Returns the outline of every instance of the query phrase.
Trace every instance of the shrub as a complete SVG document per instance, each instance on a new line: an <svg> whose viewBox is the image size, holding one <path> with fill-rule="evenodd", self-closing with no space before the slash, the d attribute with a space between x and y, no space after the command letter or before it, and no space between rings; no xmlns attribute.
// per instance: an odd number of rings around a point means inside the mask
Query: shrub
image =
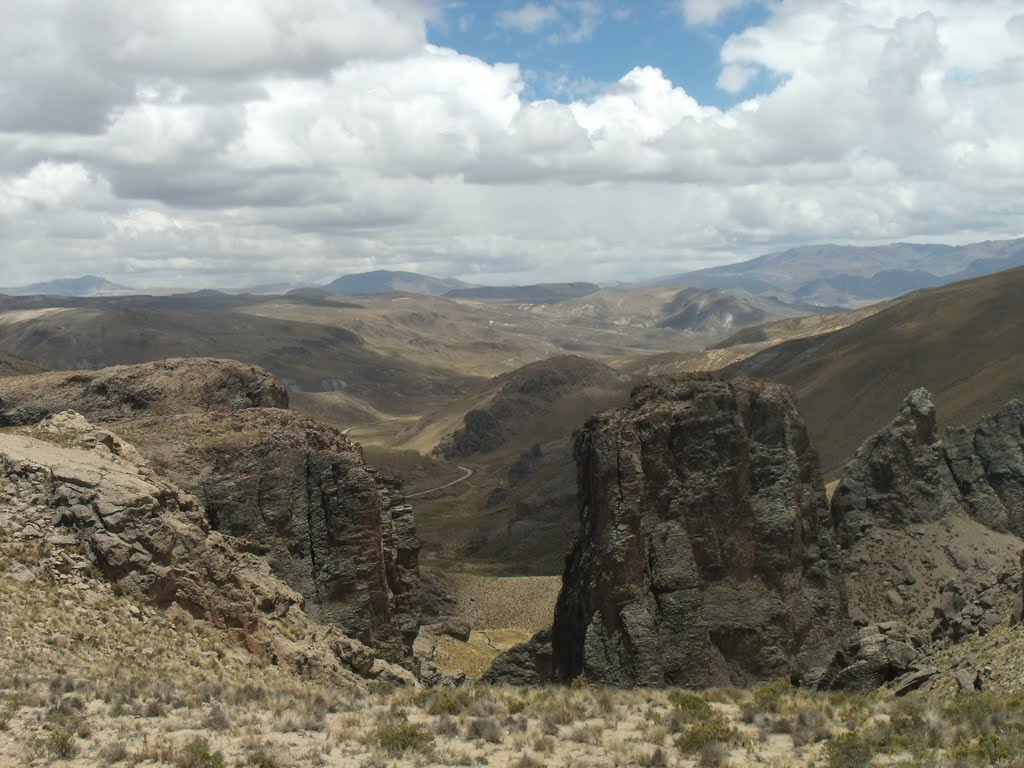
<svg viewBox="0 0 1024 768"><path fill-rule="evenodd" d="M433 744L434 739L432 734L424 729L406 722L396 721L379 726L371 736L370 741L390 755L400 755L408 751L420 751Z"/></svg>
<svg viewBox="0 0 1024 768"><path fill-rule="evenodd" d="M69 730L62 728L51 733L47 738L45 744L46 749L52 757L57 759L70 760L77 756L79 748L75 741L75 735Z"/></svg>
<svg viewBox="0 0 1024 768"><path fill-rule="evenodd" d="M186 744L174 759L174 768L224 768L225 764L223 756L220 752L211 752L207 739L196 737Z"/></svg>
<svg viewBox="0 0 1024 768"><path fill-rule="evenodd" d="M687 724L710 719L714 715L714 710L704 698L696 694L682 690L674 689L668 693L669 700L682 723Z"/></svg>
<svg viewBox="0 0 1024 768"><path fill-rule="evenodd" d="M826 768L867 768L871 763L874 753L874 749L868 740L863 737L851 732L832 739L825 746Z"/></svg>
<svg viewBox="0 0 1024 768"><path fill-rule="evenodd" d="M683 755L692 755L700 753L707 745L716 743L729 742L733 740L738 736L738 732L721 716L716 716L706 721L692 724L676 737L675 744Z"/></svg>

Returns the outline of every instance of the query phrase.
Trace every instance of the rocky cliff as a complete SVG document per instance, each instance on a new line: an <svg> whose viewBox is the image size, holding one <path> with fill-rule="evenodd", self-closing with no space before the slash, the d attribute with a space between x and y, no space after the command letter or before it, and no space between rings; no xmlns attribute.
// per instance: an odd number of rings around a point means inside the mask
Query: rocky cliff
<svg viewBox="0 0 1024 768"><path fill-rule="evenodd" d="M291 412L272 409L249 409L231 413L208 413L191 417L183 429L176 418L146 418L121 421L120 428L167 478L200 497L212 528L236 538L247 550L266 558L276 574L304 597L306 612L311 618L335 626L396 662L408 658L420 623L419 547L411 510L397 482L364 464L361 447L350 443L340 431Z"/></svg>
<svg viewBox="0 0 1024 768"><path fill-rule="evenodd" d="M406 504L398 482L384 477L365 464L361 450L336 430L288 411L285 389L266 370L228 360L182 359L92 371L33 375L0 380L0 425L30 424L68 406L78 409L90 420L121 433L141 450L162 476L200 499L207 527L232 537L238 545L266 558L275 574L304 600L309 616L361 641L392 662L410 662L412 646L419 624L418 544L410 506Z"/></svg>
<svg viewBox="0 0 1024 768"><path fill-rule="evenodd" d="M728 383L705 375L655 379L634 389L630 406L591 418L575 440L580 530L567 560L552 633L554 676L565 681L584 674L588 680L615 685L681 685L694 687L811 675L821 670L847 631L845 595L834 531L826 505L816 457L789 389L777 385L743 380Z"/></svg>
<svg viewBox="0 0 1024 768"><path fill-rule="evenodd" d="M306 677L327 682L353 681L357 674L411 682L410 674L375 657L374 651L337 630L310 621L302 611L302 597L272 574L265 561L237 550L234 541L209 529L204 509L197 498L160 478L131 445L109 430L97 428L76 413L64 412L20 433L0 433L0 524L12 538L47 540L50 545L66 547L63 557L77 569L91 565L127 593L170 611L182 611L209 624L249 650Z"/></svg>
<svg viewBox="0 0 1024 768"><path fill-rule="evenodd" d="M885 428L866 440L846 468L831 501L831 509L843 547L849 547L876 525L889 528L900 528L913 523L924 523L948 517L960 509L956 484L946 463L937 432L935 408L926 389L916 389L908 395L895 419Z"/></svg>

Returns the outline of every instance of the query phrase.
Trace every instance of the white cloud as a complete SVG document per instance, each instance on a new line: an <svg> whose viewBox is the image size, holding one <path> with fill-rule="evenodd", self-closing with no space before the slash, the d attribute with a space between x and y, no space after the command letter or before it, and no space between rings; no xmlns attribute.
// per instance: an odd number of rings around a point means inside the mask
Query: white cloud
<svg viewBox="0 0 1024 768"><path fill-rule="evenodd" d="M716 82L717 87L729 93L738 93L744 90L757 75L757 69L753 67L736 64L728 64L722 70Z"/></svg>
<svg viewBox="0 0 1024 768"><path fill-rule="evenodd" d="M830 7L811 0L779 0L762 24L739 31L722 45L719 87L740 93L760 74L758 95L724 111L701 103L654 67L636 67L610 85L566 83L567 102L530 101L517 64L493 64L424 42L430 6L407 2L242 2L221 4L200 32L174 16L190 5L96 0L89 15L78 2L17 2L6 5L0 44L0 268L7 283L89 271L140 284L192 279L236 286L245 276L321 279L344 270L383 267L532 279L641 277L807 241L968 240L1024 233L1024 111L1020 8L1016 1L852 0ZM602 6L565 3L557 25L576 24L589 7L596 19Z"/></svg>
<svg viewBox="0 0 1024 768"><path fill-rule="evenodd" d="M560 16L558 9L552 5L541 5L531 2L515 10L506 10L499 13L497 18L500 26L515 29L528 33L535 33L544 27L559 20Z"/></svg>
<svg viewBox="0 0 1024 768"><path fill-rule="evenodd" d="M693 26L706 26L713 25L730 12L749 4L753 0L680 0L680 8L687 24Z"/></svg>

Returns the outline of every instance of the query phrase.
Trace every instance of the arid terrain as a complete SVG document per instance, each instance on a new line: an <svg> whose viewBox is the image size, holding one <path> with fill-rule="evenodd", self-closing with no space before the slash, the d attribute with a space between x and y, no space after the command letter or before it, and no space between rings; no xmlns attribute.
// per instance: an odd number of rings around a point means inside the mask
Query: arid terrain
<svg viewBox="0 0 1024 768"><path fill-rule="evenodd" d="M821 766L1013 766L1023 746L1024 627L1020 623L1024 482L1021 268L848 311L818 311L713 289L538 286L503 296L460 287L461 298L413 294L234 296L212 292L168 297L0 297L0 670L0 754L10 765L338 766Z"/></svg>

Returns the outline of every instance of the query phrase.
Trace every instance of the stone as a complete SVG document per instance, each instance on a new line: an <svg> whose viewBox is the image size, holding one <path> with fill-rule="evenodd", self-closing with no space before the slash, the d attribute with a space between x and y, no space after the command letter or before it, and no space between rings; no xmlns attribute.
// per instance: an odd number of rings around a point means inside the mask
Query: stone
<svg viewBox="0 0 1024 768"><path fill-rule="evenodd" d="M125 450L113 451L109 443L100 441L87 449L80 439L84 429L95 430L93 426L73 418L53 420L66 426L60 445L23 434L0 433L0 480L34 499L29 512L50 520L56 507L75 499L63 524L102 575L133 597L172 613L185 613L223 633L227 639L306 678L336 684L349 683L373 670L375 677L405 681L408 674L376 655L372 649L334 628L313 623L302 610L303 597L277 578L264 560L237 550L233 540L211 529L200 500L161 477L118 437ZM147 613L130 605L133 620L145 620ZM51 492L40 495L33 486L38 477ZM119 520L115 529L107 526L110 519Z"/></svg>
<svg viewBox="0 0 1024 768"><path fill-rule="evenodd" d="M979 420L973 430L961 427L946 430L944 439L947 461L970 513L982 523L996 530L1011 532L1024 537L1024 402L1012 400L996 413Z"/></svg>
<svg viewBox="0 0 1024 768"><path fill-rule="evenodd" d="M944 458L937 434L935 408L926 389L916 389L908 395L895 419L879 432L867 439L847 466L831 501L831 512L843 547L848 548L875 526L901 528L913 523L931 522L955 514L959 509L959 491Z"/></svg>
<svg viewBox="0 0 1024 768"><path fill-rule="evenodd" d="M580 529L567 560L552 632L553 676L560 681L584 675L590 682L621 686L744 684L783 677L803 679L822 669L850 629L838 549L815 454L791 392L780 385L746 380L727 382L706 374L654 379L634 389L630 406L590 418L575 440Z"/></svg>
<svg viewBox="0 0 1024 768"><path fill-rule="evenodd" d="M483 681L488 683L521 686L541 685L550 682L552 678L552 661L551 628L546 628L539 631L527 642L518 644L507 650L499 653L483 676Z"/></svg>
<svg viewBox="0 0 1024 768"><path fill-rule="evenodd" d="M825 690L838 690L856 694L866 694L908 673L919 655L919 641L912 631L902 625L892 622L863 627L837 652L816 684L818 688Z"/></svg>

